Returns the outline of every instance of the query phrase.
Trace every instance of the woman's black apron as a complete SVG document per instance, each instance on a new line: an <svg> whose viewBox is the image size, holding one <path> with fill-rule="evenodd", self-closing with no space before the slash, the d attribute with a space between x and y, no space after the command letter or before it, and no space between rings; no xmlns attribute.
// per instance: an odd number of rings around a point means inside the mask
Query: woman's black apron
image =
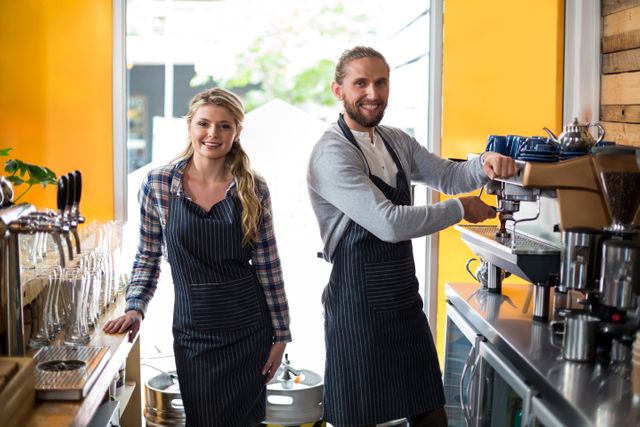
<svg viewBox="0 0 640 427"><path fill-rule="evenodd" d="M254 426L265 418L266 398L265 377L260 373L268 358L272 342L272 328L264 294L258 282L254 268L250 263L252 249L242 245L242 231L240 223L241 205L236 196L228 196L207 211L186 197L181 189L170 198L166 237L168 256L175 288L175 298L173 328L175 357L180 390L189 427L206 426Z"/></svg>
<svg viewBox="0 0 640 427"><path fill-rule="evenodd" d="M393 244L383 241L352 221L335 251L330 281L323 294L325 316L326 358L324 400L326 420L332 424L353 426L374 424L427 412L444 406L444 393L436 351L418 291L411 240ZM398 169L396 189L375 175L369 177L391 202L397 205L411 205L411 197L409 184L398 157L384 137L380 134ZM346 138L359 149L357 142L341 116L338 123Z"/></svg>

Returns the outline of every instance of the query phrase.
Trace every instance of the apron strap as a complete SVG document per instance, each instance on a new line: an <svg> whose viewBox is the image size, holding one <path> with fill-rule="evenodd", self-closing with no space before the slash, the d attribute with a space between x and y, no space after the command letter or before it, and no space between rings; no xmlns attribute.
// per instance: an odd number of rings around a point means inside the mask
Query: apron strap
<svg viewBox="0 0 640 427"><path fill-rule="evenodd" d="M337 123L346 139L352 143L362 154L370 174L371 176L371 169L368 163L366 156L360 147L347 124L344 118L344 114L340 113ZM377 126L375 130L379 135L397 167L398 171L402 176L406 184L407 180L402 165L396 153L393 149L381 130Z"/></svg>
<svg viewBox="0 0 640 427"><path fill-rule="evenodd" d="M395 164L399 172L405 173L404 172L398 156L391 146L391 145L385 137L382 131L377 127L376 126L375 130L379 135L383 141Z"/></svg>
<svg viewBox="0 0 640 427"><path fill-rule="evenodd" d="M358 150L362 155L364 159L367 166L368 171L371 176L371 169L368 163L366 156L357 142L354 136L343 117L343 113L340 113L337 123L346 139L352 143Z"/></svg>

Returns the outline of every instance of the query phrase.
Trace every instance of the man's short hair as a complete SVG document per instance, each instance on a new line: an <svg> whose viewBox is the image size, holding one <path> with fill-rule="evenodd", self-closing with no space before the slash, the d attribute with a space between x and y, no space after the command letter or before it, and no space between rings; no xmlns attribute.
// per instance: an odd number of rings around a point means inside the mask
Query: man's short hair
<svg viewBox="0 0 640 427"><path fill-rule="evenodd" d="M379 52L371 47L363 46L357 46L343 52L336 66L334 78L335 82L342 85L346 73L345 68L351 61L363 58L378 58L382 60L386 66L388 70L391 70L384 56Z"/></svg>

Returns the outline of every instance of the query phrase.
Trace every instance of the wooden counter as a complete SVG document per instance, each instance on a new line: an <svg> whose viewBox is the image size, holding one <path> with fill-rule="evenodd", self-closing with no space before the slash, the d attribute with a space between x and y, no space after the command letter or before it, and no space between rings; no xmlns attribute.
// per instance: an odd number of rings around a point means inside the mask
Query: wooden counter
<svg viewBox="0 0 640 427"><path fill-rule="evenodd" d="M22 425L29 427L41 427L86 426L100 405L109 398L109 387L123 362L126 361L125 385L123 392L117 397L120 402L121 425L125 427L138 427L142 425L142 411L141 404L142 388L140 382L140 343L139 336L135 337L131 344L128 339L128 334L106 334L102 331L102 327L105 322L120 315L124 312L124 298L120 296L117 303L111 306L107 312L101 315L97 326L91 336L90 346L108 346L110 350L110 357L104 368L84 399L77 401L44 401L36 400L33 408ZM62 338L57 338L53 344L62 345ZM33 356L36 351L31 351L29 355Z"/></svg>

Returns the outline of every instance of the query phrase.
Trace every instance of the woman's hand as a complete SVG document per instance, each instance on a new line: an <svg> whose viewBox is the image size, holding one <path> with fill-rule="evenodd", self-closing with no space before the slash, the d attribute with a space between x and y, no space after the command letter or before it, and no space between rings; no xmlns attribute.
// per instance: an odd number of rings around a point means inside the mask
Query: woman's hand
<svg viewBox="0 0 640 427"><path fill-rule="evenodd" d="M129 330L129 341L131 342L139 330L142 319L142 314L136 310L129 310L123 315L115 319L106 322L103 327L103 331L110 334L119 333L123 333Z"/></svg>
<svg viewBox="0 0 640 427"><path fill-rule="evenodd" d="M269 383L274 376L276 372L282 361L283 354L287 343L274 343L271 348L269 356L267 361L262 369L262 375L266 375L265 383Z"/></svg>

